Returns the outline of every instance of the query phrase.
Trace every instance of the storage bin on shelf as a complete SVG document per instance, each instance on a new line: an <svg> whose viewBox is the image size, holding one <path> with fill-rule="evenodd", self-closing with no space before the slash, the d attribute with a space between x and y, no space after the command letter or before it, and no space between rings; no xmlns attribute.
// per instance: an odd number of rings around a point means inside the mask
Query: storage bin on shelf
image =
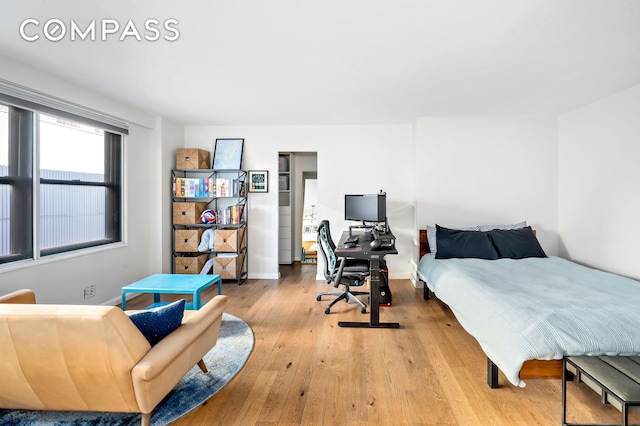
<svg viewBox="0 0 640 426"><path fill-rule="evenodd" d="M246 253L243 252L239 253L227 253L214 257L213 268L213 274L220 275L222 279L232 279L239 278L242 273L242 271L245 254Z"/></svg>
<svg viewBox="0 0 640 426"><path fill-rule="evenodd" d="M178 148L176 152L176 169L207 169L211 168L210 156L210 152L205 150L194 148Z"/></svg>
<svg viewBox="0 0 640 426"><path fill-rule="evenodd" d="M180 252L198 252L198 247L200 243L204 229L200 228L198 229L185 229L175 230L175 251Z"/></svg>
<svg viewBox="0 0 640 426"><path fill-rule="evenodd" d="M175 257L175 272L178 274L199 274L208 259L208 255L204 254L206 255Z"/></svg>
<svg viewBox="0 0 640 426"><path fill-rule="evenodd" d="M196 224L201 223L200 217L203 211L207 209L207 203L199 202L173 202L173 224Z"/></svg>
<svg viewBox="0 0 640 426"><path fill-rule="evenodd" d="M214 241L214 250L217 252L236 252L246 247L245 233L246 229L244 226L239 228L224 228L216 229L214 233L215 234Z"/></svg>

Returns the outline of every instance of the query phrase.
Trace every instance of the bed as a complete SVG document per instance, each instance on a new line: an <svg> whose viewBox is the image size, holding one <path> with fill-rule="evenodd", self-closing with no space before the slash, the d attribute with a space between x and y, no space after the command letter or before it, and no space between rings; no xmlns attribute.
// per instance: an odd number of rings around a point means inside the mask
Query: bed
<svg viewBox="0 0 640 426"><path fill-rule="evenodd" d="M560 378L562 373L562 357L566 355L640 355L640 282L617 275L589 268L556 256L539 256L519 258L439 258L431 252L426 230L420 230L420 258L417 275L425 284L425 299L431 292L450 308L463 328L476 339L488 358L488 383L491 388L497 387L498 367L513 385L525 387L525 380L536 378ZM465 233L481 236L476 228Z"/></svg>

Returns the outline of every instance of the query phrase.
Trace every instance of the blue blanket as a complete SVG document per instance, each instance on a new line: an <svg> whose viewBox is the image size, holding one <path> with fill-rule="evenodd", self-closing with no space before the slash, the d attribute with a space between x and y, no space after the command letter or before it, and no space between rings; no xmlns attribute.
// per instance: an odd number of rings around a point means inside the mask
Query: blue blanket
<svg viewBox="0 0 640 426"><path fill-rule="evenodd" d="M464 329L477 340L485 353L515 386L526 386L518 376L524 361L534 359L544 360L559 359L566 355L640 355L640 282L617 275L589 268L558 257L490 260L472 259L436 259L429 253L421 259L417 274L441 300L448 305Z"/></svg>

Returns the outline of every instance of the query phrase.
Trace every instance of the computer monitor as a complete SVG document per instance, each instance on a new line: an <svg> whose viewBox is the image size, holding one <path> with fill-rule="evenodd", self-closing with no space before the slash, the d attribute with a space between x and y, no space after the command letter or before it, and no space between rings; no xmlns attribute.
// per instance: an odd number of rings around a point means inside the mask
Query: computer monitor
<svg viewBox="0 0 640 426"><path fill-rule="evenodd" d="M386 221L386 193L381 192L377 194L345 194L345 202L344 206L345 216L345 220L349 220L353 221L385 223Z"/></svg>

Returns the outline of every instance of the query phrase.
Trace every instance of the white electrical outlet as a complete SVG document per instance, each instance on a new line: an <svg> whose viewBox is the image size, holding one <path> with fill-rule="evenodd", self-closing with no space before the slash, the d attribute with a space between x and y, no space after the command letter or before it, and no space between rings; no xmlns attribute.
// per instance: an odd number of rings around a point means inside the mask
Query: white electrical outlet
<svg viewBox="0 0 640 426"><path fill-rule="evenodd" d="M94 285L90 285L84 289L84 299L88 299L94 297L96 294L96 286Z"/></svg>

